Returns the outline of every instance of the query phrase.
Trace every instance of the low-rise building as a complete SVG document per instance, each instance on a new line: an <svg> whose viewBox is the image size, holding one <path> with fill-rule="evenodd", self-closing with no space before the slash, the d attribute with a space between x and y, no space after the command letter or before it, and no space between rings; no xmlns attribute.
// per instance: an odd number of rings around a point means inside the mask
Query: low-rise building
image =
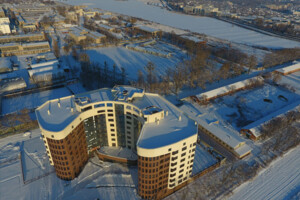
<svg viewBox="0 0 300 200"><path fill-rule="evenodd" d="M39 33L25 34L17 35L1 36L0 37L0 43L4 43L19 42L26 42L37 41L41 41L45 40L45 36L43 32Z"/></svg>
<svg viewBox="0 0 300 200"><path fill-rule="evenodd" d="M155 37L159 36L162 32L162 31L148 26L144 26L140 25L142 26L135 26L134 29L139 32L143 34L150 35L154 37Z"/></svg>
<svg viewBox="0 0 300 200"><path fill-rule="evenodd" d="M4 18L0 18L0 33L5 34L10 34L11 32L10 26L10 22L9 18L5 17Z"/></svg>
<svg viewBox="0 0 300 200"><path fill-rule="evenodd" d="M71 27L70 30L70 34L69 32L70 37L74 39L76 43L80 43L79 42L87 39L88 38L92 40L96 43L98 44L102 42L106 37L106 36L100 33L93 31L88 30L88 29L76 27Z"/></svg>
<svg viewBox="0 0 300 200"><path fill-rule="evenodd" d="M295 61L292 65L282 68L275 70L275 74L276 73L283 75L287 75L295 72L300 71L300 62Z"/></svg>
<svg viewBox="0 0 300 200"><path fill-rule="evenodd" d="M4 93L5 92L11 92L11 91L23 89L27 87L27 85L23 78L8 78L10 79L5 79L0 81L0 94Z"/></svg>
<svg viewBox="0 0 300 200"><path fill-rule="evenodd" d="M10 56L19 55L34 54L47 52L51 51L49 44L47 41L43 41L41 42L23 43L11 43L1 44L0 47L1 57L5 57Z"/></svg>

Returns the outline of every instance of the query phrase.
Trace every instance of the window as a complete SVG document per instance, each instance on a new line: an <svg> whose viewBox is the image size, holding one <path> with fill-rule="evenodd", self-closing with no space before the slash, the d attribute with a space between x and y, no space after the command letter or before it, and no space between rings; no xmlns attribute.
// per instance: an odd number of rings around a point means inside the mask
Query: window
<svg viewBox="0 0 300 200"><path fill-rule="evenodd" d="M179 166L181 167L180 168L184 167L184 164L183 164Z"/></svg>
<svg viewBox="0 0 300 200"><path fill-rule="evenodd" d="M116 129L111 129L112 132L116 131L114 130Z"/></svg>
<svg viewBox="0 0 300 200"><path fill-rule="evenodd" d="M106 105L103 103L99 104L94 105L94 108L104 107Z"/></svg>
<svg viewBox="0 0 300 200"><path fill-rule="evenodd" d="M113 106L112 103L107 103L107 107L112 107Z"/></svg>
<svg viewBox="0 0 300 200"><path fill-rule="evenodd" d="M126 109L131 110L131 106L128 105L127 104Z"/></svg>
<svg viewBox="0 0 300 200"><path fill-rule="evenodd" d="M88 110L92 109L92 106L87 106L89 107L86 107L82 109L81 108L81 112L84 112Z"/></svg>
<svg viewBox="0 0 300 200"><path fill-rule="evenodd" d="M186 146L182 148L182 151L184 151L188 148Z"/></svg>
<svg viewBox="0 0 300 200"><path fill-rule="evenodd" d="M182 157L186 155L186 153L182 153L181 156Z"/></svg>
<svg viewBox="0 0 300 200"><path fill-rule="evenodd" d="M178 152L178 150L173 152L172 151L172 155L176 155Z"/></svg>
<svg viewBox="0 0 300 200"><path fill-rule="evenodd" d="M101 110L97 111L97 113L102 113L106 111L104 110Z"/></svg>

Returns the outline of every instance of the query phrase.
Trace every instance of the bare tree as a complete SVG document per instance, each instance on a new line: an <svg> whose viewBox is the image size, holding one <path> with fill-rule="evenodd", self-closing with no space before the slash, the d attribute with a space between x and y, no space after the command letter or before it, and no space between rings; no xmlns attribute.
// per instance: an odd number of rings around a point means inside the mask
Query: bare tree
<svg viewBox="0 0 300 200"><path fill-rule="evenodd" d="M58 44L58 43L54 38L52 43L53 45L53 50L56 57L59 58L60 56L60 50Z"/></svg>

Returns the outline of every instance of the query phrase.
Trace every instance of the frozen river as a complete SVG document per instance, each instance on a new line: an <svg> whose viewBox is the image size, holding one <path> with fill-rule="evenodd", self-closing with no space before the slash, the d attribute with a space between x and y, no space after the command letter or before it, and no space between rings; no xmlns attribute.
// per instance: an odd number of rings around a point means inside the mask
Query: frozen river
<svg viewBox="0 0 300 200"><path fill-rule="evenodd" d="M121 1L111 0L87 0L83 1L79 0L68 0L66 1L62 1L74 5L87 5L91 8L98 8L122 14L136 17L177 28L191 30L189 31L201 33L221 39L227 40L233 42L264 47L273 48L287 48L300 47L300 43L298 42L270 36L233 25L213 18L205 17L201 17L181 14L179 13L170 12L165 9L158 7L148 5L143 2L136 0Z"/></svg>

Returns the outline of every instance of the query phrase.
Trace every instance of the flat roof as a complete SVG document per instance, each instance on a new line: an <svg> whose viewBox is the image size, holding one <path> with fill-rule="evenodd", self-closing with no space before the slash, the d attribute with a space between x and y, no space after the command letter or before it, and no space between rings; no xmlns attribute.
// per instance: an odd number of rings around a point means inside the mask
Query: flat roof
<svg viewBox="0 0 300 200"><path fill-rule="evenodd" d="M48 101L41 106L36 111L36 115L39 123L42 128L49 131L57 132L61 131L75 119L81 112L76 110L75 104L82 106L87 106L92 103L106 101L126 102L135 106L142 110L150 106L154 106L168 112L166 116L157 123L145 123L141 131L137 144L141 148L149 149L156 148L172 144L189 137L197 134L197 127L194 121L188 117L180 110L175 106L159 95L156 94L146 93L141 89L127 86L119 86L112 89L101 89L67 97ZM58 102L60 102L60 107L58 103Z"/></svg>
<svg viewBox="0 0 300 200"><path fill-rule="evenodd" d="M198 124L210 132L216 137L218 138L232 148L233 148L236 153L242 153L245 151L251 151L251 148L247 145L245 144L245 140L244 140L235 133L231 130L224 128L224 126L219 124L219 122L213 114L209 113L203 113L199 110L198 105L197 105L190 103L186 103L180 107L181 109L196 121L198 122ZM241 149L239 148L243 148L243 150Z"/></svg>
<svg viewBox="0 0 300 200"><path fill-rule="evenodd" d="M145 31L153 33L152 32L160 31L159 30L148 26L144 26L140 25L141 26L137 26L135 27Z"/></svg>
<svg viewBox="0 0 300 200"><path fill-rule="evenodd" d="M231 84L214 89L206 92L204 92L195 96L199 97L197 98L201 98L205 96L208 99L215 97L219 95L222 95L228 92L229 92L233 87L235 91L236 90L244 87L248 85L247 84L251 83L251 81L260 80L260 81L264 79L260 76L251 78L241 81L236 82Z"/></svg>
<svg viewBox="0 0 300 200"><path fill-rule="evenodd" d="M291 65L283 68L277 69L276 71L285 74L283 73L288 73L293 71L296 70L300 70L300 62L293 62L295 63Z"/></svg>

